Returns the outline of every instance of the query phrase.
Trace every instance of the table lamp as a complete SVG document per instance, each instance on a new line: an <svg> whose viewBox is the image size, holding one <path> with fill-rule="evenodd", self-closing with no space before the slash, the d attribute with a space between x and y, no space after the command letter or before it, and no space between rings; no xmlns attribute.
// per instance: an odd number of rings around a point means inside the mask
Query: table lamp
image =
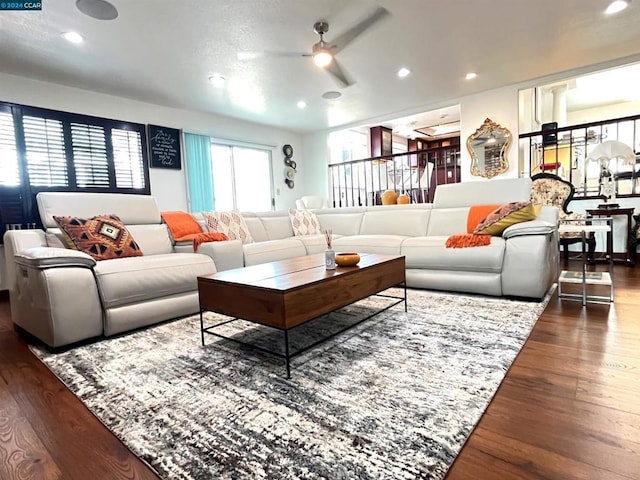
<svg viewBox="0 0 640 480"><path fill-rule="evenodd" d="M626 144L615 140L609 140L598 144L587 157L587 161L597 162L600 167L600 175L599 179L601 190L601 194L606 197L605 202L609 200L615 200L616 194L616 190L614 182L614 176L611 171L610 166L611 159L621 159L625 164L635 165L636 157L633 149ZM617 161L615 169L617 171Z"/></svg>

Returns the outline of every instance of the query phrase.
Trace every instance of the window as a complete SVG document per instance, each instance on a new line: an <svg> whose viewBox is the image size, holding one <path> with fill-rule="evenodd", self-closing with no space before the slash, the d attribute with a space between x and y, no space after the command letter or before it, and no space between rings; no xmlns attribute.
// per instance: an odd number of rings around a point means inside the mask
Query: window
<svg viewBox="0 0 640 480"><path fill-rule="evenodd" d="M27 168L29 184L36 187L41 186L69 186L63 127L62 122L49 119L24 116L23 121L23 127Z"/></svg>
<svg viewBox="0 0 640 480"><path fill-rule="evenodd" d="M106 193L132 193L149 194L150 190L144 125L32 107L0 102L0 239L8 224L38 224L39 218L35 203L35 195L41 191L86 191Z"/></svg>
<svg viewBox="0 0 640 480"><path fill-rule="evenodd" d="M240 146L212 143L211 150L215 204L215 210L222 211L236 209L243 211L267 211L273 209L274 201L272 192L271 161L271 154L270 150Z"/></svg>
<svg viewBox="0 0 640 480"><path fill-rule="evenodd" d="M0 111L0 185L9 186L18 186L20 183L19 170L14 128L13 117L10 112Z"/></svg>
<svg viewBox="0 0 640 480"><path fill-rule="evenodd" d="M343 130L341 131L333 132L329 134L329 143L331 163L338 163L351 161L357 159L369 158L369 151L368 134L354 130Z"/></svg>

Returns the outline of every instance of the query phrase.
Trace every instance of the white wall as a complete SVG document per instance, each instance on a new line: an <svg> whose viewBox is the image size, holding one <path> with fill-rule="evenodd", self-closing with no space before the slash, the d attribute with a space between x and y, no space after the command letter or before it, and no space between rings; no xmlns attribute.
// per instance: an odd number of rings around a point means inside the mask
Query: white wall
<svg viewBox="0 0 640 480"><path fill-rule="evenodd" d="M330 199L328 169L328 165L330 162L330 154L328 142L329 131L323 131L305 135L302 141L303 149L304 163L306 171L306 181L301 190L301 195L316 195L325 197Z"/></svg>
<svg viewBox="0 0 640 480"><path fill-rule="evenodd" d="M518 150L519 121L518 114L518 86L510 86L453 100L449 103L459 103L461 112L461 181L486 180L482 177L477 177L470 174L471 159L466 147L466 139L479 128L487 117L512 131L513 140L508 152L509 170L497 178L505 178L518 177ZM313 177L307 177L308 181L305 186L308 194L328 195L328 171L327 166L330 161L328 145L328 137L331 129L303 136L305 163L313 173ZM342 128L354 128L358 125L349 125ZM431 109L425 107L423 111L427 111Z"/></svg>
<svg viewBox="0 0 640 480"><path fill-rule="evenodd" d="M568 124L573 125L598 121L629 116L636 115L640 112L640 101L636 101L632 102L627 102L593 108L571 111L567 112Z"/></svg>
<svg viewBox="0 0 640 480"><path fill-rule="evenodd" d="M33 106L145 124L152 124L181 129L187 132L269 146L273 148L272 161L276 209L295 207L295 199L303 194L309 175L304 156L296 155L302 150L302 138L300 134L285 130L217 115L166 107L98 93L17 76L0 73L0 100ZM187 196L185 170L183 157L183 170L150 169L151 194L155 196L161 210L187 210ZM298 174L295 179L296 187L290 190L284 183L284 163L281 148L286 142L294 147L294 158L298 166Z"/></svg>

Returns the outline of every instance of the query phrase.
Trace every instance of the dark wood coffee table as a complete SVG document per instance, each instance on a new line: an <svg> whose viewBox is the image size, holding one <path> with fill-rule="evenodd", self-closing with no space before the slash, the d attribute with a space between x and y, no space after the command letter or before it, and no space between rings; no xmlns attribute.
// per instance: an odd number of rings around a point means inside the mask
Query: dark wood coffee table
<svg viewBox="0 0 640 480"><path fill-rule="evenodd" d="M231 337L222 336L212 330L236 320L246 320L284 331L285 354L252 345L252 347L285 358L288 379L290 376L290 359L326 340L347 330L381 312L403 302L407 311L404 256L369 254L362 254L359 264L354 267L338 267L334 270L325 270L324 254L319 254L220 272L213 275L197 277L200 303L201 342L204 347L206 333L242 344L246 343ZM289 330L306 322L372 295L378 295L398 300L379 311L335 333L293 353L289 349ZM205 326L203 316L204 311L212 311L234 318L211 326ZM382 291L395 286L404 287L404 296L379 295Z"/></svg>

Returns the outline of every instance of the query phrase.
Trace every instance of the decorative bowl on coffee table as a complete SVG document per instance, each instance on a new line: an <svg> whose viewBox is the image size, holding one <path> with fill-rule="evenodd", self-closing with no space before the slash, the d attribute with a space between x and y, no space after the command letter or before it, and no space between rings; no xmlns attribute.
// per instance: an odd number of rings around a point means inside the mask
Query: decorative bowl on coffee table
<svg viewBox="0 0 640 480"><path fill-rule="evenodd" d="M357 265L360 260L360 257L358 253L354 253L348 252L350 253L337 253L335 257L335 262L337 266L344 267L353 266Z"/></svg>

